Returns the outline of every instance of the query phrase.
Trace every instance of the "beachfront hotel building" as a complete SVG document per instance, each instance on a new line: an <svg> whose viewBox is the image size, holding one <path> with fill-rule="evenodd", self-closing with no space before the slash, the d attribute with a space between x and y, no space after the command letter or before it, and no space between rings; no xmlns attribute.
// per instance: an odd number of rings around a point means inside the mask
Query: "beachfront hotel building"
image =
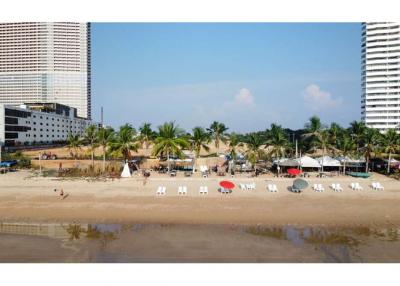
<svg viewBox="0 0 400 286"><path fill-rule="evenodd" d="M375 128L384 133L389 127L400 131L400 23L362 23L362 84L361 115L362 119L368 127Z"/></svg>
<svg viewBox="0 0 400 286"><path fill-rule="evenodd" d="M79 117L91 119L91 68L90 23L60 22L21 22L19 23L0 23L0 102L9 105L18 105L28 103L57 103L75 108Z"/></svg>
<svg viewBox="0 0 400 286"><path fill-rule="evenodd" d="M0 145L10 146L31 145L38 145L64 143L66 142L69 134L82 136L88 126L95 124L90 120L78 116L76 108L56 103L32 103L28 104L23 104L19 106L0 104Z"/></svg>

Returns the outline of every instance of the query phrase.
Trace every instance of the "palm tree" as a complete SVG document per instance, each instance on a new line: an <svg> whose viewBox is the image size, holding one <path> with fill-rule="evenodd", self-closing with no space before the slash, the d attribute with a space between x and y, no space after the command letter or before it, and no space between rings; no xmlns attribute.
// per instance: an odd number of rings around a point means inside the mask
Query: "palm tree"
<svg viewBox="0 0 400 286"><path fill-rule="evenodd" d="M246 143L247 150L246 151L246 155L248 159L253 166L254 166L255 173L257 176L257 163L263 153L263 151L261 148L264 142L258 134L254 133L250 134L248 139Z"/></svg>
<svg viewBox="0 0 400 286"><path fill-rule="evenodd" d="M193 133L193 134L190 138L190 142L191 148L195 153L195 160L193 168L193 172L195 172L195 168L197 159L199 156L202 149L203 149L208 152L209 148L208 144L210 141L210 135L201 127L196 127L192 129Z"/></svg>
<svg viewBox="0 0 400 286"><path fill-rule="evenodd" d="M229 137L229 143L228 147L229 149L229 153L232 159L232 164L234 168L235 166L235 162L237 158L237 148L243 146L243 142L239 142L238 136L235 134L231 134ZM230 170L229 170L230 172L232 171Z"/></svg>
<svg viewBox="0 0 400 286"><path fill-rule="evenodd" d="M302 135L305 138L309 139L312 147L314 147L316 141L320 140L321 136L321 133L324 129L324 127L320 120L320 118L316 116L312 116L309 120L310 121L305 124L306 133Z"/></svg>
<svg viewBox="0 0 400 286"><path fill-rule="evenodd" d="M110 145L113 140L115 132L111 127L105 128L103 127L99 129L97 134L98 138L98 144L102 147L103 161L103 173L105 170L106 150L106 148Z"/></svg>
<svg viewBox="0 0 400 286"><path fill-rule="evenodd" d="M333 148L334 153L335 151L335 149L338 145L338 139L342 137L343 133L343 128L338 124L334 122L330 125L329 131L331 143L335 148Z"/></svg>
<svg viewBox="0 0 400 286"><path fill-rule="evenodd" d="M362 136L362 141L363 145L360 149L366 161L366 170L364 171L368 172L369 162L373 153L376 152L377 144L380 138L380 134L378 130L377 129L369 128L365 128L364 132Z"/></svg>
<svg viewBox="0 0 400 286"><path fill-rule="evenodd" d="M91 157L92 167L94 170L94 152L95 150L98 146L98 135L97 133L98 129L95 125L91 125L86 128L85 133L83 138L83 142L87 145L89 146L89 150L91 154Z"/></svg>
<svg viewBox="0 0 400 286"><path fill-rule="evenodd" d="M350 123L350 127L349 129L350 135L354 138L355 142L357 145L357 151L360 147L361 148L363 136L366 128L365 123L360 121L354 121Z"/></svg>
<svg viewBox="0 0 400 286"><path fill-rule="evenodd" d="M398 133L397 133L395 129L388 129L381 137L381 142L385 153L388 153L388 161L387 172L389 175L390 171L390 165L392 154L397 152L399 149L400 141L400 137Z"/></svg>
<svg viewBox="0 0 400 286"><path fill-rule="evenodd" d="M166 154L168 167L168 173L170 170L170 163L169 159L171 154L176 154L174 155L182 156L182 148L186 148L190 145L187 138L183 137L183 131L173 122L167 122L157 128L159 129L158 135L154 141L155 144L153 148L153 155L159 155Z"/></svg>
<svg viewBox="0 0 400 286"><path fill-rule="evenodd" d="M210 134L210 136L214 139L215 145L215 146L217 149L217 154L219 154L219 151L220 141L225 142L226 142L227 137L225 135L226 131L230 128L228 128L222 123L220 123L216 121L214 121L207 130Z"/></svg>
<svg viewBox="0 0 400 286"><path fill-rule="evenodd" d="M338 148L344 158L343 162L343 174L345 174L346 170L346 157L354 152L356 148L356 146L355 141L348 135L346 134L338 140Z"/></svg>
<svg viewBox="0 0 400 286"><path fill-rule="evenodd" d="M323 163L324 157L328 152L328 151L332 149L331 140L330 134L328 130L322 130L316 138L315 143L314 142L315 147L322 149L322 160L321 169L323 173Z"/></svg>
<svg viewBox="0 0 400 286"><path fill-rule="evenodd" d="M136 131L130 124L126 124L121 126L119 130L114 137L112 141L109 145L110 145L110 150L115 154L122 154L125 162L131 157L131 151L137 152L140 146L140 142L137 142Z"/></svg>
<svg viewBox="0 0 400 286"><path fill-rule="evenodd" d="M155 132L151 129L151 123L145 123L140 127L139 128L140 136L140 140L143 146L144 143L146 149L148 149L150 144L153 140L155 136Z"/></svg>
<svg viewBox="0 0 400 286"><path fill-rule="evenodd" d="M289 148L289 142L283 129L281 126L273 123L271 126L270 130L268 130L267 135L266 148L270 148L269 152L272 157L278 159L284 157L286 153Z"/></svg>
<svg viewBox="0 0 400 286"><path fill-rule="evenodd" d="M68 134L67 143L67 147L69 151L73 150L73 156L75 159L76 161L77 155L77 151L81 149L82 143L82 141L79 135L78 134L74 135L71 133Z"/></svg>

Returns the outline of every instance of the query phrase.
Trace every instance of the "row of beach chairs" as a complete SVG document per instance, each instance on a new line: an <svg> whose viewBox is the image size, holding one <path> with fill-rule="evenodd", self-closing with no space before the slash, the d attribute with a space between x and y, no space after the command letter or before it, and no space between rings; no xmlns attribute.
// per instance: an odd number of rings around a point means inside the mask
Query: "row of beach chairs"
<svg viewBox="0 0 400 286"><path fill-rule="evenodd" d="M256 189L256 185L255 183L252 183L248 184L239 184L240 189L243 190L254 190Z"/></svg>
<svg viewBox="0 0 400 286"><path fill-rule="evenodd" d="M255 190L257 184L253 183L248 184L239 184L240 190ZM336 192L341 192L344 190L339 183L332 183L330 186L331 189ZM357 182L351 183L349 187L353 190L360 191L364 188ZM156 195L160 195L161 196L166 195L166 186L159 186L156 191ZM371 186L373 190L384 190L384 187L378 182L372 182ZM315 192L324 192L325 188L320 184L314 184L312 188ZM178 186L178 195L187 195L187 186ZM268 184L266 189L270 192L277 192L278 190L276 184ZM208 194L208 186L200 186L199 191L199 195L204 195Z"/></svg>

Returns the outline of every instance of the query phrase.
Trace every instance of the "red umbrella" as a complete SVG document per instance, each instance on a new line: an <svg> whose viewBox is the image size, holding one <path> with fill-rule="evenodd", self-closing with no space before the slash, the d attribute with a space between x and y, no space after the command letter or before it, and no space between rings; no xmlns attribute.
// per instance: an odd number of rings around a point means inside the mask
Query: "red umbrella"
<svg viewBox="0 0 400 286"><path fill-rule="evenodd" d="M236 185L232 182L228 181L221 181L219 184L222 188L230 190L234 188L235 186Z"/></svg>
<svg viewBox="0 0 400 286"><path fill-rule="evenodd" d="M302 171L298 169L292 168L288 169L287 172L288 174L296 176L302 173Z"/></svg>

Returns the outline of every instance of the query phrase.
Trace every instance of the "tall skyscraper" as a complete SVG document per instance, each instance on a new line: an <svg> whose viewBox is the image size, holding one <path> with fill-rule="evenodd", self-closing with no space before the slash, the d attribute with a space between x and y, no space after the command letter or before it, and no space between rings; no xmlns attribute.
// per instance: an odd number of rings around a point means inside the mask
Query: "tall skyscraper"
<svg viewBox="0 0 400 286"><path fill-rule="evenodd" d="M57 103L66 105L76 108L78 116L91 119L91 92L90 23L56 22L49 23L33 22L22 22L20 23L0 23L0 103L11 104L34 103Z"/></svg>
<svg viewBox="0 0 400 286"><path fill-rule="evenodd" d="M390 128L400 130L400 27L399 23L362 23L362 88L361 111L362 119L368 127L376 128L383 132Z"/></svg>

